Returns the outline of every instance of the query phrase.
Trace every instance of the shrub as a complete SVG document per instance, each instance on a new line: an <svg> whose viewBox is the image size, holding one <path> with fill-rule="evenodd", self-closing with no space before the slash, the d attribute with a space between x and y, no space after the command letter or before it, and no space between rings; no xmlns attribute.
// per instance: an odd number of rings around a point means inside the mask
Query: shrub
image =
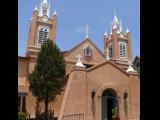
<svg viewBox="0 0 160 120"><path fill-rule="evenodd" d="M114 116L118 116L118 108L116 107L112 109L112 115Z"/></svg>
<svg viewBox="0 0 160 120"><path fill-rule="evenodd" d="M26 120L26 113L22 112L18 112L18 120Z"/></svg>

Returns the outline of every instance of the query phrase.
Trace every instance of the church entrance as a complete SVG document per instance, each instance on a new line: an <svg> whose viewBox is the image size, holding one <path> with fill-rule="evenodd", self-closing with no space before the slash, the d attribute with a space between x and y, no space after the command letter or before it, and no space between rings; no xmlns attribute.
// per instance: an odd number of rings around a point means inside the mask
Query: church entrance
<svg viewBox="0 0 160 120"><path fill-rule="evenodd" d="M102 120L112 120L112 119L114 115L118 115L118 101L116 93L113 89L108 89L104 91L102 95Z"/></svg>

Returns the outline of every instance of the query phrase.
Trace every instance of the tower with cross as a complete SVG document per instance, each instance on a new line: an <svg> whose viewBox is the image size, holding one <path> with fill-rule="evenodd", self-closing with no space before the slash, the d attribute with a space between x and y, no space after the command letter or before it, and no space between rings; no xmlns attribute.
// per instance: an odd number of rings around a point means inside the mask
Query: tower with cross
<svg viewBox="0 0 160 120"><path fill-rule="evenodd" d="M116 11L114 9L114 15L113 20L111 26L111 33L109 34L108 35L106 31L105 30L104 37L104 53L107 58L108 53L109 55L110 60L114 60L116 61L123 62L127 63L128 61L132 61L132 55L131 42L130 33L128 29L126 32L122 31L122 27L121 22L116 15ZM108 49L108 52L105 51Z"/></svg>
<svg viewBox="0 0 160 120"><path fill-rule="evenodd" d="M38 52L39 52L41 47L47 40L48 39L53 41L54 44L56 40L56 33L57 17L57 13L55 13L50 16L50 5L48 1L49 0L41 0L41 1L38 8L37 5L34 10L33 8L33 12L32 17L30 21L30 29L29 29L27 45L26 52L26 56L33 57L35 57L36 59Z"/></svg>

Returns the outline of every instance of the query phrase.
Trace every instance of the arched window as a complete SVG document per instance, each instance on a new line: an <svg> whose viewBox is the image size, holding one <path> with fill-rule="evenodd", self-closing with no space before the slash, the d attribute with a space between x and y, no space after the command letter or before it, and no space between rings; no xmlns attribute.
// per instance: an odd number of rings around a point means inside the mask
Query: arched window
<svg viewBox="0 0 160 120"><path fill-rule="evenodd" d="M39 26L38 35L38 44L42 45L47 41L48 37L49 28L46 26Z"/></svg>
<svg viewBox="0 0 160 120"><path fill-rule="evenodd" d="M91 46L87 46L84 50L84 56L92 56L92 51L90 47Z"/></svg>
<svg viewBox="0 0 160 120"><path fill-rule="evenodd" d="M122 41L120 41L119 44L119 54L120 58L126 58L127 57L126 48L126 42Z"/></svg>

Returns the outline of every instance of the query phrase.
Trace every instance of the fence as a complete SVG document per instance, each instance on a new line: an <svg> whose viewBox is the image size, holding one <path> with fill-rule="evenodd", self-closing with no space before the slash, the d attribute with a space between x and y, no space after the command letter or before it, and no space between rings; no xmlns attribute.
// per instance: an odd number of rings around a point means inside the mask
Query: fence
<svg viewBox="0 0 160 120"><path fill-rule="evenodd" d="M63 116L63 120L84 120L84 114L71 114L73 115L69 115Z"/></svg>

